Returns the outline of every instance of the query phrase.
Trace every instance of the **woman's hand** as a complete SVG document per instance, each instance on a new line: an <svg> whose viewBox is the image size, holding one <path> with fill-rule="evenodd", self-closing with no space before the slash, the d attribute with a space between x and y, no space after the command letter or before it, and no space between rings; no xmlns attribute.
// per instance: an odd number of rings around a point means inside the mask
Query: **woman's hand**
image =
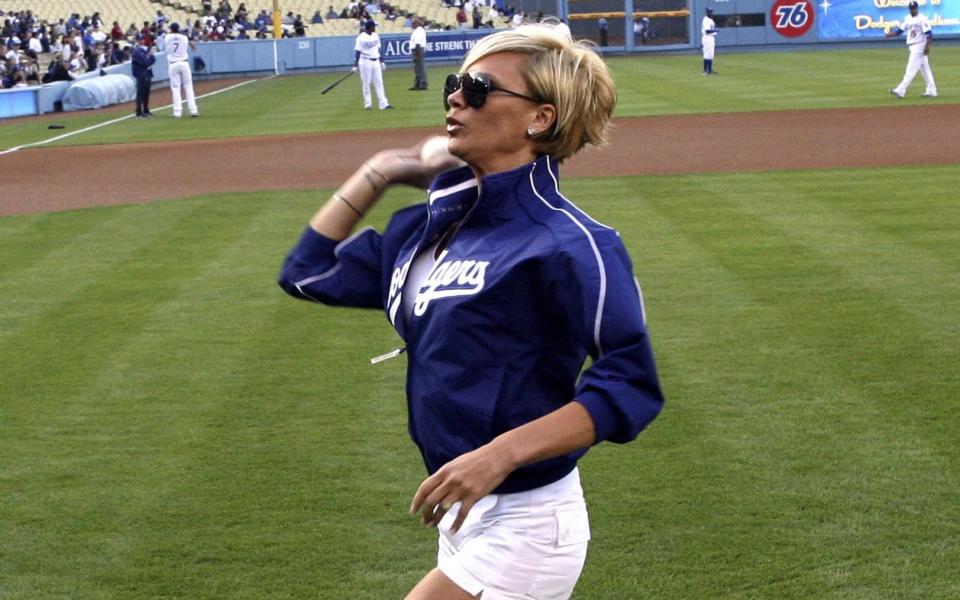
<svg viewBox="0 0 960 600"><path fill-rule="evenodd" d="M461 502L457 516L451 528L452 533L458 531L473 506L496 487L516 468L512 459L500 444L491 443L462 455L448 463L421 483L413 499L410 509L411 514L421 513L422 522L429 527L435 527L456 502Z"/></svg>
<svg viewBox="0 0 960 600"><path fill-rule="evenodd" d="M457 158L449 154L439 157L433 157L428 163L424 163L421 158L421 149L429 137L412 147L380 151L368 160L367 164L385 177L389 183L402 183L425 189L437 174L464 164Z"/></svg>

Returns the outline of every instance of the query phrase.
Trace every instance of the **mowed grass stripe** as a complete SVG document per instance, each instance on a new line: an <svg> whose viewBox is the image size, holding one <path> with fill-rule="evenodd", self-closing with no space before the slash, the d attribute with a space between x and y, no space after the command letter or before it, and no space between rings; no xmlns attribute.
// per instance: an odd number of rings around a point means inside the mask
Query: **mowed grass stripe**
<svg viewBox="0 0 960 600"><path fill-rule="evenodd" d="M955 293L954 284L931 275L947 265L953 238L932 233L934 222L951 216L947 202L959 168L938 166L921 172L935 202L917 202L900 169L641 177L568 180L563 191L597 219L615 225L633 254L669 403L662 417L634 445L600 445L586 457L582 468L595 537L576 598L679 597L951 597L958 590L950 568L960 560L958 540L956 410L942 392L956 387L955 345L917 311ZM370 368L367 359L396 346L396 336L377 312L328 309L286 299L273 284L276 268L324 194L277 192L159 203L129 213L133 232L182 204L203 208L150 244L161 263L143 266L137 251L116 270L141 272L142 286L164 290L141 330L99 333L91 352L109 356L84 358L81 367L100 371L80 379L72 415L49 417L62 428L56 438L36 409L55 405L46 397L74 389L74 381L49 349L33 373L4 374L5 390L25 390L0 418L0 456L28 456L27 463L0 462L0 498L11 498L13 509L0 515L0 572L22 598L44 592L100 597L176 595L259 597L270 595L373 598L400 596L433 562L435 538L402 515L422 473L417 452L406 438L402 359ZM101 294L84 293L75 310L92 301L118 313L141 298L118 277L106 277ZM391 196L369 221L376 226L416 193L404 191ZM906 248L907 274L869 262L893 256L898 245ZM67 319L60 334L72 337L88 323ZM941 326L956 331L960 320L947 309ZM75 473L50 469L47 463L67 464L72 454ZM24 383L35 375L52 379L44 389ZM103 526L101 507L113 514L113 529ZM69 213L101 216L124 208ZM35 565L54 565L48 579ZM889 237L890 250L871 247ZM857 226L858 211L873 215ZM32 281L47 274L27 269ZM21 303L16 319L32 310ZM909 292L911 279L925 292Z"/></svg>

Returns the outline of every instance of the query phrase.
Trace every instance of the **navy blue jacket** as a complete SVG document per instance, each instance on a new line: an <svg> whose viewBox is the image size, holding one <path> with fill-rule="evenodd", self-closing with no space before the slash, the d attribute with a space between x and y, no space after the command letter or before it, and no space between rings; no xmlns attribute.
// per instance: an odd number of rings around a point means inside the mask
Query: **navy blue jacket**
<svg viewBox="0 0 960 600"><path fill-rule="evenodd" d="M132 73L134 77L138 79L146 77L152 78L153 75L151 67L155 62L155 56L145 47L138 44L135 48L132 57Z"/></svg>
<svg viewBox="0 0 960 600"><path fill-rule="evenodd" d="M431 474L459 455L483 446L500 434L545 415L574 400L586 407L594 422L597 441L629 442L656 417L664 402L646 329L642 298L629 257L616 231L593 220L559 193L556 162L544 156L519 169L484 177L481 188L468 166L439 175L430 186L427 203L397 211L382 235L367 227L338 244L308 228L282 267L278 283L292 296L325 304L383 309L406 343L408 359L407 384L409 431ZM464 222L449 242L417 296L409 324L401 306L404 280L418 249L434 243L456 220ZM493 493L517 492L552 483L570 472L586 449L517 469ZM588 354L594 363L580 375Z"/></svg>

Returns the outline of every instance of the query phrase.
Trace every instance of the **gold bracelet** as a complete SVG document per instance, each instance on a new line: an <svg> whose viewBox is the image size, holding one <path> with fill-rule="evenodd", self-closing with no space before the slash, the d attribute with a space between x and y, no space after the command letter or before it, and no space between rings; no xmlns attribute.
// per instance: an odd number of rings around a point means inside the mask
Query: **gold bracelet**
<svg viewBox="0 0 960 600"><path fill-rule="evenodd" d="M349 202L346 198L335 192L334 191L333 195L336 199L343 203L356 213L358 216L363 217L363 213L358 210L353 204Z"/></svg>

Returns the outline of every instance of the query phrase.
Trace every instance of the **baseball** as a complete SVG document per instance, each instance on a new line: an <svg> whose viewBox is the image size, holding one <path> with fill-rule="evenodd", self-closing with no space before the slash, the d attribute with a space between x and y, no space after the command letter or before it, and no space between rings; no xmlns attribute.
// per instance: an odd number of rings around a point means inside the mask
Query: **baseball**
<svg viewBox="0 0 960 600"><path fill-rule="evenodd" d="M422 146L420 152L420 160L426 166L437 166L442 162L450 161L451 157L448 151L448 144L449 138L446 136L435 136L428 139Z"/></svg>

